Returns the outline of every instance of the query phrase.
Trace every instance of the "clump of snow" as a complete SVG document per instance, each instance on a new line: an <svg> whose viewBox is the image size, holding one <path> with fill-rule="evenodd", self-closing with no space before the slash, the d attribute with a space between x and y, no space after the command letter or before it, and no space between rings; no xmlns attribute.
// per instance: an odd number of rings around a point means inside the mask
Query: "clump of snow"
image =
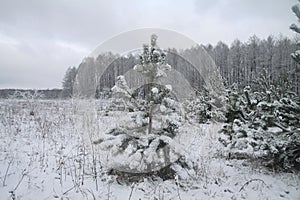
<svg viewBox="0 0 300 200"><path fill-rule="evenodd" d="M157 94L158 94L159 91L158 88L154 87L151 89L152 93Z"/></svg>
<svg viewBox="0 0 300 200"><path fill-rule="evenodd" d="M130 89L127 85L127 83L124 76L123 77L122 75L117 77L116 85L111 88L113 89L111 89L114 95L118 97L126 98L130 98L131 97L131 93L132 93Z"/></svg>
<svg viewBox="0 0 300 200"><path fill-rule="evenodd" d="M172 91L172 85L165 85L165 86L168 91Z"/></svg>

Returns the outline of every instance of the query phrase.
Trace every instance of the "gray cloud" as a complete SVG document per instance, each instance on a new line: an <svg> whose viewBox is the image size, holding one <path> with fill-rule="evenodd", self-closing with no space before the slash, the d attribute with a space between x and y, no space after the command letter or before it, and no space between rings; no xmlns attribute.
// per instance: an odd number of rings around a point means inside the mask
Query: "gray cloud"
<svg viewBox="0 0 300 200"><path fill-rule="evenodd" d="M19 1L15 0L0 0L0 87L47 88L60 87L62 78L67 67L72 66L77 66L83 58L95 49L98 44L121 32L128 31L133 29L149 27L170 29L186 35L199 43L211 43L215 44L220 40L230 43L237 37L244 41L254 33L260 37L266 37L270 34L277 35L281 33L290 37L294 34L288 28L291 23L296 22L296 18L291 11L290 7L298 2L294 0L217 0L213 1L201 0L190 0L186 1L172 0L161 1L157 0L148 1L130 0L126 1L122 0L103 1L99 0L50 0L46 1L34 0Z"/></svg>

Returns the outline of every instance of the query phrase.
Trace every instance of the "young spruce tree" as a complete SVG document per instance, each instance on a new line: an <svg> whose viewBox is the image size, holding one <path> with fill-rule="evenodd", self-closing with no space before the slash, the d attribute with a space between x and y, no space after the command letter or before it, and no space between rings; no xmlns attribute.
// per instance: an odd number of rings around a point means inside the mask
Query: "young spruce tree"
<svg viewBox="0 0 300 200"><path fill-rule="evenodd" d="M157 35L151 35L151 45L144 45L142 54L139 56L140 60L139 64L134 66L134 70L142 74L147 81L146 88L147 95L144 100L135 96L132 89L128 87L124 76L119 76L114 87L112 89L113 96L122 99L131 112L127 112L126 118L117 125L119 126L112 129L106 133L104 138L94 142L100 144L102 148L107 149L111 152L111 161L110 168L123 172L132 173L147 173L163 169L171 164L179 158L177 146L174 138L183 122L182 107L180 103L176 101L172 92L172 85L160 85L160 80L167 75L167 71L171 70L171 66L167 64L165 60L166 54L163 50L159 49L157 45Z"/></svg>

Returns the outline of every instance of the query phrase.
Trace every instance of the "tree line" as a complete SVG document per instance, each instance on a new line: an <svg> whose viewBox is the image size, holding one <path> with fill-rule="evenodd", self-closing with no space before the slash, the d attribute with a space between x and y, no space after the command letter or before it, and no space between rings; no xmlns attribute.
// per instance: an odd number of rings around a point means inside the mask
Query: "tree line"
<svg viewBox="0 0 300 200"><path fill-rule="evenodd" d="M265 84L283 88L289 87L294 92L299 95L300 93L300 67L290 55L297 50L297 40L292 40L286 37L281 36L277 37L270 36L265 39L261 39L254 35L250 37L248 41L242 42L238 39L233 42L230 46L220 41L214 46L210 44L202 46L214 60L224 81L225 85L229 86L235 83L241 88L248 86L257 89L263 84L259 80L263 79ZM111 53L100 54L97 59L87 58L88 62L82 62L78 68L74 67L68 68L63 80L63 97L71 97L73 93L73 86L75 82L76 76L80 67L85 68L104 68L103 64L99 60L113 60L106 69L102 76L97 80L96 97L100 97L99 93L112 87L115 83L116 77L125 73L132 68L137 62L138 58L132 55L120 57ZM197 47L179 52L174 49L169 49L166 61L170 64L186 78L197 90L201 89L203 85L203 79L200 74L196 74L192 66L180 56L186 51L197 51ZM84 77L88 79L91 77Z"/></svg>
<svg viewBox="0 0 300 200"><path fill-rule="evenodd" d="M41 90L43 89L38 90L30 89L0 89L0 98L3 99L46 99L58 99L62 98L63 91L61 90L63 89L49 89Z"/></svg>
<svg viewBox="0 0 300 200"><path fill-rule="evenodd" d="M265 39L261 39L254 35L250 37L247 42L241 42L240 40L236 40L229 46L222 42L218 42L216 46L208 45L204 46L204 47L214 60L219 69L222 76L227 85L232 85L234 82L242 88L248 85L252 87L259 87L258 80L264 77L267 84L281 86L288 83L292 90L299 95L300 79L300 66L292 59L291 54L297 50L297 40L292 40L286 37L280 36L277 38L270 36Z"/></svg>

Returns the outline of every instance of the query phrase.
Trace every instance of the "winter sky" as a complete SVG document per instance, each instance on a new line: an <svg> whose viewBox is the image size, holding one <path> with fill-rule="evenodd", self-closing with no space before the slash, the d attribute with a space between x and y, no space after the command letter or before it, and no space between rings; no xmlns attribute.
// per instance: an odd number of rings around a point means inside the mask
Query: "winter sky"
<svg viewBox="0 0 300 200"><path fill-rule="evenodd" d="M168 29L181 33L201 44L216 44L219 40L229 44L237 38L244 42L251 36L255 34L260 38L265 38L269 35L279 36L279 34L293 38L294 34L289 28L290 23L298 23L290 8L299 1L295 0L165 0L53 0L0 0L0 88L59 88L66 69L70 66L78 66L83 58L88 55L102 42L123 32L146 27Z"/></svg>

